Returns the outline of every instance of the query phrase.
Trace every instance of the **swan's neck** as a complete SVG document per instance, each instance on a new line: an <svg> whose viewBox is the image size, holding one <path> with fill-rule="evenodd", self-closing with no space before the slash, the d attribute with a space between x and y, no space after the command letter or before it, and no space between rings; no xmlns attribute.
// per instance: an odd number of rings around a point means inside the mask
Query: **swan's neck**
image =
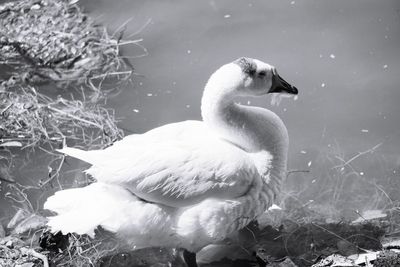
<svg viewBox="0 0 400 267"><path fill-rule="evenodd" d="M286 175L288 146L288 137L287 130L281 119L274 113L266 109L244 106L234 103L234 88L229 88L230 84L221 85L217 80L212 77L207 84L203 95L201 107L203 121L222 138L236 145L249 152L254 152L267 151L273 155L270 173L271 179L277 181L279 185ZM268 160L266 157L265 163L266 165Z"/></svg>

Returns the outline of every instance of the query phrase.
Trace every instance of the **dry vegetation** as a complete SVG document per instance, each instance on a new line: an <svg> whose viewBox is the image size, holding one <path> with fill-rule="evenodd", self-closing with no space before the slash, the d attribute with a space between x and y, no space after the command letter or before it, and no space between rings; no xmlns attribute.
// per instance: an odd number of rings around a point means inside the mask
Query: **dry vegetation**
<svg viewBox="0 0 400 267"><path fill-rule="evenodd" d="M45 142L62 144L65 139L74 140L82 145L89 146L93 146L101 140L107 144L121 138L122 133L115 124L116 120L112 110L108 110L99 104L88 101L72 99L68 99L61 97L53 99L43 94L37 92L35 88L31 86L10 88L4 92L0 92L0 96L3 100L0 104L2 122L0 125L0 134L2 141L1 146L20 146L24 148L42 144Z"/></svg>
<svg viewBox="0 0 400 267"><path fill-rule="evenodd" d="M104 137L103 146L121 137L121 132L116 126L116 121L112 111L106 109L101 106L109 92L101 88L104 82L112 78L114 84L129 80L133 72L132 66L120 56L121 45L133 44L141 47L138 40L123 40L123 29L110 36L105 28L97 24L81 10L75 1L24 0L6 3L0 7L0 66L7 70L0 85L0 114L1 118L0 131L1 147L18 146L34 146L43 141L48 143L66 138L78 140L88 147L100 141L92 139L90 135ZM52 84L54 88L53 92L45 93L34 85L43 83ZM48 96L61 95L56 100ZM60 93L59 87L67 88ZM86 131L89 129L98 131Z"/></svg>
<svg viewBox="0 0 400 267"><path fill-rule="evenodd" d="M128 44L139 45L139 40L123 41L123 31L119 31L110 36L105 28L97 24L81 10L75 1L24 0L6 3L0 7L0 66L8 72L2 75L4 80L0 84L0 96L2 100L0 104L0 146L4 148L15 147L33 147L47 144L60 146L66 139L73 140L79 145L87 147L108 145L122 136L122 132L118 129L113 111L107 109L102 106L111 90L103 90L104 82L111 79L114 84L112 91L120 82L129 81L133 72L132 66L120 56L120 46ZM49 84L55 89L46 93L36 84ZM54 99L54 95L60 95Z"/></svg>
<svg viewBox="0 0 400 267"><path fill-rule="evenodd" d="M78 83L84 83L91 79L114 74L126 79L131 73L129 63L120 59L119 52L121 45L132 44L138 44L138 40L122 41L122 31L110 36L105 28L97 24L89 17L83 13L75 1L26 0L9 2L0 7L0 64L5 64L14 68L15 74L9 83L32 83L53 81L59 84Z"/></svg>
<svg viewBox="0 0 400 267"><path fill-rule="evenodd" d="M274 216L269 217L271 225L283 227L286 238L285 242L288 255L293 255L292 260L301 266L308 266L316 263L318 259L326 257L335 253L345 256L360 254L364 255L372 251L379 251L388 247L393 240L398 240L398 234L400 230L400 198L398 191L400 184L398 177L399 166L395 159L381 153L380 148L383 143L379 143L363 151L351 154L347 154L336 144L326 151L319 151L315 156L307 172L297 172L289 174L280 206L284 207L284 211L275 211ZM353 261L347 261L354 266L368 266L368 262L360 260L356 265ZM305 251L298 248L293 248L292 243L307 249ZM367 256L372 260L377 256L373 253ZM376 262L374 266L395 266L393 265L380 265ZM335 259L331 259L331 265L335 263Z"/></svg>
<svg viewBox="0 0 400 267"><path fill-rule="evenodd" d="M105 255L115 244L72 235L68 237L68 247L64 247L63 253L44 251L38 247L40 237L45 230L45 214L40 209L40 199L62 187L60 180L61 170L65 160L63 155L58 154L53 151L68 142L73 145L92 149L106 147L122 137L123 133L117 126L117 121L113 110L104 107L107 98L118 92L120 86L130 82L133 72L133 66L121 57L121 46L128 45L140 46L146 55L146 50L139 44L140 40L123 40L124 24L113 34L109 34L105 27L98 24L82 12L76 1L52 0L23 0L6 3L0 6L0 66L2 70L0 84L0 173L0 182L4 196L17 211L8 223L3 217L0 223L0 266L13 266L17 265L32 266L89 266ZM28 168L38 156L48 161L48 176L29 184L21 183L14 177L21 169ZM85 178L79 182L86 183L91 182Z"/></svg>

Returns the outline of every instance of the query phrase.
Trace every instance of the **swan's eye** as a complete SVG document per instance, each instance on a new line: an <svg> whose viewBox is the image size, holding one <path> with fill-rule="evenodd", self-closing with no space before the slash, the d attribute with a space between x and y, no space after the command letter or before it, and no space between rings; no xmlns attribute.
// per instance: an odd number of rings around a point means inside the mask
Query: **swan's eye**
<svg viewBox="0 0 400 267"><path fill-rule="evenodd" d="M262 78L266 76L266 71L260 71L258 74L259 77Z"/></svg>

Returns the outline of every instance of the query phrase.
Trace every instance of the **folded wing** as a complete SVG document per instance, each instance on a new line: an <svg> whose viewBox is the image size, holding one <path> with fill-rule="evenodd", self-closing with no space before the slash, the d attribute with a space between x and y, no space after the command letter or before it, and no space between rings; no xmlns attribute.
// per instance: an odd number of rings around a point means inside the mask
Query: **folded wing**
<svg viewBox="0 0 400 267"><path fill-rule="evenodd" d="M105 150L89 151L83 151L71 148L67 148L60 151L91 163L92 167L86 171L100 182L115 184L119 184L144 200L174 207L181 207L191 205L207 198L223 198L232 199L245 194L256 179L260 179L260 169L255 162L253 155L229 143L210 135L201 122L189 121L180 123L168 125L155 129L142 135L134 135L126 137Z"/></svg>

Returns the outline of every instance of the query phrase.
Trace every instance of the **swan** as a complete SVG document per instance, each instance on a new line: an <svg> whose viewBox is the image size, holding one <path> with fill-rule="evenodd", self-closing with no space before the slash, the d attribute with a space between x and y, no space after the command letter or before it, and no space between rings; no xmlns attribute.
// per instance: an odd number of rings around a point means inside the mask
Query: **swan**
<svg viewBox="0 0 400 267"><path fill-rule="evenodd" d="M48 225L53 232L85 234L93 237L97 227L113 232L125 243L135 248L154 247L170 247L184 249L183 258L189 266L197 266L195 253L206 246L220 241L248 224L272 205L279 192L286 170L288 146L288 132L282 120L273 112L263 108L236 104L233 99L238 96L260 96L271 93L297 94L298 90L279 76L275 67L256 59L242 57L221 67L213 73L206 84L201 102L202 121L191 120L168 124L151 130L143 134L134 134L126 137L103 150L85 151L65 146L60 152L91 164L86 172L97 180L86 187L62 190L49 197L43 207L58 214L49 218Z"/></svg>

